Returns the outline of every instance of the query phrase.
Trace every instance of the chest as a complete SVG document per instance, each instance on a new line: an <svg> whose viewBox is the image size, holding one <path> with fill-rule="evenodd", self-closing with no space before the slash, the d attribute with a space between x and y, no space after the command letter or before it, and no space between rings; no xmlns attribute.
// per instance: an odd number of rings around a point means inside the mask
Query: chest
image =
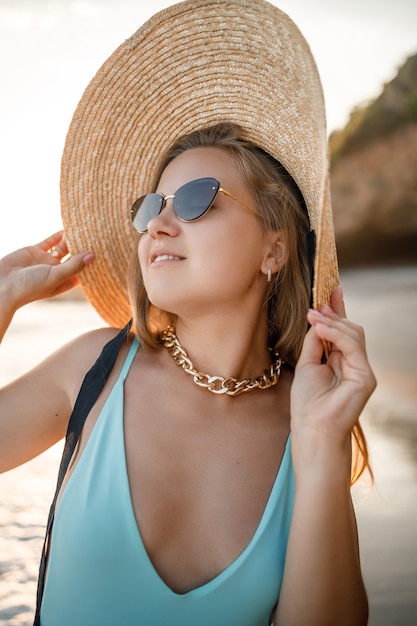
<svg viewBox="0 0 417 626"><path fill-rule="evenodd" d="M148 388L137 402L137 391L126 386L124 408L125 453L133 511L146 551L157 572L169 587L181 594L211 581L234 562L250 543L262 519L281 464L288 432L288 421L285 414L250 416L233 412L227 415L202 401L174 402Z"/></svg>

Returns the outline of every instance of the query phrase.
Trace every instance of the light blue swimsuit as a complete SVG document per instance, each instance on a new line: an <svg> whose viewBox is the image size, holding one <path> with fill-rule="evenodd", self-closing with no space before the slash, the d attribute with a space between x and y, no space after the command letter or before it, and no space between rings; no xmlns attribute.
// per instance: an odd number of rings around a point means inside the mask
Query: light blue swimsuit
<svg viewBox="0 0 417 626"><path fill-rule="evenodd" d="M185 594L174 593L162 580L151 563L141 538L132 507L125 456L123 418L124 382L138 347L136 339L132 344L119 377L106 402L80 459L64 490L56 512L41 613L41 626L269 626L281 585L294 496L294 480L289 441L260 523L247 547L229 567L208 583Z"/></svg>

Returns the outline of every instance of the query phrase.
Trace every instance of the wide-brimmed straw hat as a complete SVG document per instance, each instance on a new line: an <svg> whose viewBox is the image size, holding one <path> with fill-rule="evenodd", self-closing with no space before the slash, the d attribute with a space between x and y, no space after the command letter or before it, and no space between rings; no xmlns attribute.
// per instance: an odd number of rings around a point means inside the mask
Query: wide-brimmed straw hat
<svg viewBox="0 0 417 626"><path fill-rule="evenodd" d="M114 52L91 81L81 99L70 126L63 154L61 184L62 217L70 252L94 251L97 260L82 271L79 278L86 296L108 324L120 327L130 319L131 313L127 289L127 270L135 239L130 217L131 206L138 197L148 192L160 157L180 136L219 122L234 122L242 127L245 138L261 147L284 165L302 192L316 238L313 297L315 308L328 301L330 294L339 282L328 178L327 138L322 87L313 56L303 36L287 15L265 0L185 0L156 14Z"/></svg>

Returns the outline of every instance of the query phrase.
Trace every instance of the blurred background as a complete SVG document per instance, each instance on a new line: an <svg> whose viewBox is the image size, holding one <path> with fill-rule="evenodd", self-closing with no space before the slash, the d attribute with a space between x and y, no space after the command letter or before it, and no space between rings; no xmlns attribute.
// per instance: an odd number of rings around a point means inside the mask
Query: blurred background
<svg viewBox="0 0 417 626"><path fill-rule="evenodd" d="M370 600L370 626L417 626L417 146L417 2L404 0L383 4L378 0L273 0L296 21L312 47L322 78L327 106L334 215L342 279L349 316L366 328L369 356L380 384L362 415L376 477L373 489L366 477L354 488L365 580ZM2 205L0 211L0 257L19 246L37 242L61 227L59 204L59 175L61 154L71 117L85 87L106 58L154 12L173 3L167 0L0 0L0 176ZM60 449L59 445L42 457L0 477L0 625L21 626L31 625L39 553L47 509L52 496ZM20 310L1 347L0 385L7 382L74 335L102 324L94 310L76 293L76 297L38 303Z"/></svg>

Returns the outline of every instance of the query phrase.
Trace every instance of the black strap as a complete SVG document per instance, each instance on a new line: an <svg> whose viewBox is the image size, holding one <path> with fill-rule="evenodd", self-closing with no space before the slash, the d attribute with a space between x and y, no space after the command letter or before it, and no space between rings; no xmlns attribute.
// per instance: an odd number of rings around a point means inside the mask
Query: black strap
<svg viewBox="0 0 417 626"><path fill-rule="evenodd" d="M315 232L312 229L308 234L306 240L307 255L310 277L311 294L310 295L310 306L314 305L313 304L313 297L314 275L314 262L315 258L316 238Z"/></svg>
<svg viewBox="0 0 417 626"><path fill-rule="evenodd" d="M120 350L130 330L132 321L127 326L103 348L102 352L93 366L86 374L81 387L69 421L64 449L59 469L55 494L50 508L39 570L36 611L33 626L40 626L40 610L44 588L46 567L49 541L54 519L56 502L66 473L78 441L84 422L105 384L113 368Z"/></svg>

